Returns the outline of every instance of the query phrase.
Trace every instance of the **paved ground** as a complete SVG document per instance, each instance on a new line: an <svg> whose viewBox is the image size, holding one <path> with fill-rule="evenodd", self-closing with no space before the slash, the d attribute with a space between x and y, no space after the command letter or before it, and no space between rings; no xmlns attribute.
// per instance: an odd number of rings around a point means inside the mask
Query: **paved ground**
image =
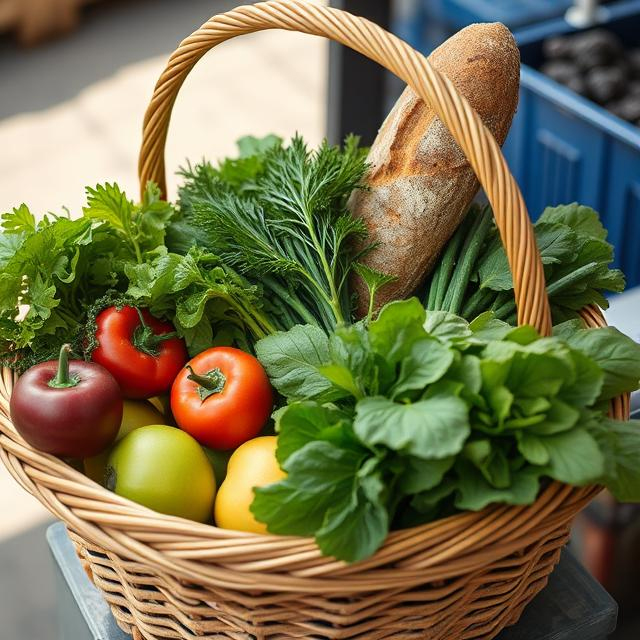
<svg viewBox="0 0 640 640"><path fill-rule="evenodd" d="M18 535L5 540L0 545L0 639L5 640L62 640L56 637L55 626L55 598L53 565L45 538L45 531L50 522L46 521L22 532ZM72 637L64 640L79 640Z"/></svg>
<svg viewBox="0 0 640 640"><path fill-rule="evenodd" d="M0 207L0 211L25 201L37 212L59 211L63 205L76 212L83 203L83 187L98 181L116 180L133 193L136 189L136 167L142 117L158 75L175 44L217 10L223 10L236 3L225 0L140 0L95 6L85 21L84 28L68 39L28 52L16 51L10 42L0 43L0 119ZM278 31L248 36L226 43L203 60L189 77L176 104L168 146L168 167L173 171L185 158L214 157L233 151L233 140L247 132L262 134L273 131L290 136L297 128L315 143L323 134L324 120L325 43L318 39Z"/></svg>

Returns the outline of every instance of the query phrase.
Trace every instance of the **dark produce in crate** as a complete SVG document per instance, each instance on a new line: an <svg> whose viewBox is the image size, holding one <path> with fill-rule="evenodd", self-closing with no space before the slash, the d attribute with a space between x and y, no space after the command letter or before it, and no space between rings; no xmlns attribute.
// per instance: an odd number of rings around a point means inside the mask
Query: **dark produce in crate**
<svg viewBox="0 0 640 640"><path fill-rule="evenodd" d="M601 29L596 29L573 37L570 40L571 51L570 55L575 59L582 70L586 71L595 67L611 65L617 63L623 53L623 47L616 35L608 31Z"/></svg>
<svg viewBox="0 0 640 640"><path fill-rule="evenodd" d="M579 94L584 96L603 106L615 115L627 121L637 124L640 120L640 88L636 79L640 77L640 49L625 50L621 41L614 32L604 29L595 29L587 32L564 36L554 36L543 42L542 49L546 61L540 68L541 72Z"/></svg>

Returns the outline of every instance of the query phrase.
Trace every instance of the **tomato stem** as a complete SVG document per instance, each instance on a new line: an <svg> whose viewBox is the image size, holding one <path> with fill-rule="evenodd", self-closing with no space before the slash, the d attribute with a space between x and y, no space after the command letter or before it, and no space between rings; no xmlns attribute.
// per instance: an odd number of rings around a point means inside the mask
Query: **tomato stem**
<svg viewBox="0 0 640 640"><path fill-rule="evenodd" d="M79 379L77 376L70 376L69 367L69 355L71 351L71 345L67 343L62 345L59 356L56 376L48 382L48 386L54 388L68 388L77 386Z"/></svg>
<svg viewBox="0 0 640 640"><path fill-rule="evenodd" d="M223 392L226 382L226 377L222 371L217 367L204 374L196 374L190 365L187 365L187 369L191 372L187 379L191 380L198 385L198 392L202 402L212 395Z"/></svg>
<svg viewBox="0 0 640 640"><path fill-rule="evenodd" d="M158 357L160 353L159 346L165 341L177 337L177 332L172 332L161 334L155 334L151 328L146 323L140 309L135 307L139 317L140 324L134 332L133 339L133 343L136 349L154 357Z"/></svg>

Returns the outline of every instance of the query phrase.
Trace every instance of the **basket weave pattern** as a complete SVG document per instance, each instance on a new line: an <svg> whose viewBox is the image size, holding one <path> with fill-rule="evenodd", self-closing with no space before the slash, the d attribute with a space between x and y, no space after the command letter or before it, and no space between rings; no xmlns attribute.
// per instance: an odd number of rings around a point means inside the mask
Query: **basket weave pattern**
<svg viewBox="0 0 640 640"><path fill-rule="evenodd" d="M574 489L554 482L545 487L535 504L525 507L495 506L478 513L465 513L416 528L392 532L382 548L371 558L352 566L322 556L312 539L239 533L159 514L110 493L58 459L31 449L15 431L8 412L14 377L6 368L0 379L0 457L16 480L66 524L83 564L111 606L118 623L136 638L219 638L269 640L292 638L339 639L428 638L432 640L489 639L517 620L523 608L545 584L566 541L572 519L597 492L597 488ZM371 23L343 12L296 0L279 0L248 6L215 17L179 45L158 82L144 121L144 134L140 160L141 188L151 179L165 186L164 148L172 108L181 85L191 68L209 49L237 35L273 28L293 30L334 39L372 58L395 73L432 106L466 154L492 204L514 278L519 324L531 324L544 334L550 333L551 321L542 268L525 205L498 146L477 115L449 81L432 69L426 59L400 40ZM601 326L605 323L598 309L588 308L581 312L587 326ZM620 419L628 417L628 398L622 397L612 403L611 414Z"/></svg>

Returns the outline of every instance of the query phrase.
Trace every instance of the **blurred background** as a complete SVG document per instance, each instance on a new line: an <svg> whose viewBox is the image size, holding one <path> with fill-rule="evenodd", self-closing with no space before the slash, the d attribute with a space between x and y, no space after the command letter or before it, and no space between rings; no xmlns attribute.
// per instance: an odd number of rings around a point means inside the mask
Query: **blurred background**
<svg viewBox="0 0 640 640"><path fill-rule="evenodd" d="M501 20L516 33L524 62L520 108L504 151L535 218L544 205L578 200L599 210L616 248L617 263L627 274L631 290L614 301L611 317L621 329L640 339L638 326L640 271L640 35L640 0L605 2L557 0L342 0L330 3L367 16L393 30L425 53L470 22ZM134 198L137 190L136 171L143 115L158 75L177 43L212 15L238 4L233 0L0 0L0 213L25 201L35 213L79 211L84 202L83 186L115 180ZM257 34L224 44L202 61L188 77L174 109L167 149L169 192L173 195L173 173L185 159L216 158L233 153L235 140L244 134L290 136L298 130L314 145L326 135L334 142L352 130L371 143L378 126L403 86L373 65L322 40L278 31ZM0 638L49 640L55 605L54 583L44 533L52 519L37 501L22 491L0 464ZM575 526L573 550L622 605L617 639L640 639L640 518L636 507L615 504L605 494L588 509Z"/></svg>

